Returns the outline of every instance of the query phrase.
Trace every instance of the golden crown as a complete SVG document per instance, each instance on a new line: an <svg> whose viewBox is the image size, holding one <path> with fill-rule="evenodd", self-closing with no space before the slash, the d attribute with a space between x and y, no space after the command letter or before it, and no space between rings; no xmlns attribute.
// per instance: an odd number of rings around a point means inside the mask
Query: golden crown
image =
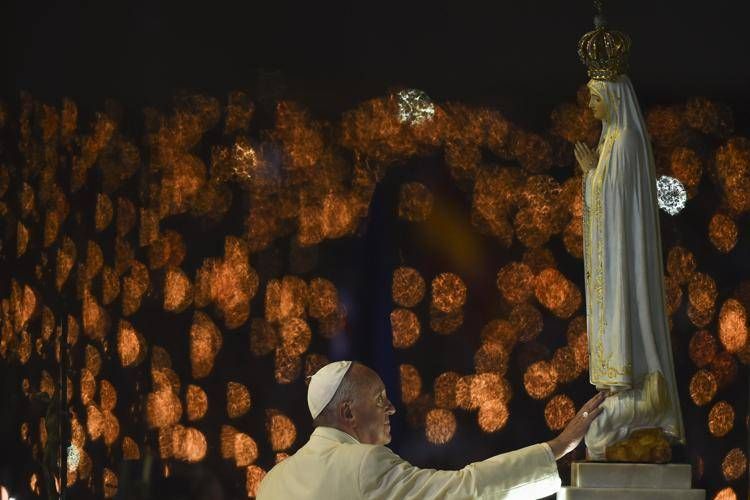
<svg viewBox="0 0 750 500"><path fill-rule="evenodd" d="M622 32L608 29L606 20L602 12L602 1L594 1L598 12L594 19L595 29L583 35L578 44L578 54L581 60L588 68L588 74L590 78L598 80L613 80L626 72L631 43L630 37Z"/></svg>

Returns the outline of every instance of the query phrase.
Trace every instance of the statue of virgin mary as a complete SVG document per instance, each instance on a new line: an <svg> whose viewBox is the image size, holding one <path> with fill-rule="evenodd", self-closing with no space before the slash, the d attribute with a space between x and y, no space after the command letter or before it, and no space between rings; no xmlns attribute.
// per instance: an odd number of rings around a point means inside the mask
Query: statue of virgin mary
<svg viewBox="0 0 750 500"><path fill-rule="evenodd" d="M583 36L579 44L579 55L589 68L590 107L602 122L602 134L595 152L580 144L576 145L576 156L583 170L584 214L583 234L586 307L590 357L589 368L590 384L611 394L602 405L604 411L592 424L585 437L588 457L593 460L607 460L607 448L631 436L632 432L641 429L661 430L671 442L684 442L684 432L675 376L666 310L662 255L653 153L643 117L631 81L624 73L630 42L626 34L607 30L602 17L597 15L597 29Z"/></svg>

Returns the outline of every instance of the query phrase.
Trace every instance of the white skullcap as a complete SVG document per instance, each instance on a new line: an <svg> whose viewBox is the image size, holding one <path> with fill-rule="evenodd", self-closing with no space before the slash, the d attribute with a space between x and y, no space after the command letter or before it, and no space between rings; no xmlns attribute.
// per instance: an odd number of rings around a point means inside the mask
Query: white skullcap
<svg viewBox="0 0 750 500"><path fill-rule="evenodd" d="M351 361L336 361L328 364L321 368L312 376L308 387L307 398L308 406L314 420L329 403L335 394L352 363Z"/></svg>

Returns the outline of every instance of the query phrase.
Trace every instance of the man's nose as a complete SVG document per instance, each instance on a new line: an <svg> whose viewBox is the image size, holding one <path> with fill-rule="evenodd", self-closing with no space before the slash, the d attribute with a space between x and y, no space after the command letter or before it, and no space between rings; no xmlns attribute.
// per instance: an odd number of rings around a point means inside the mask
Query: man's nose
<svg viewBox="0 0 750 500"><path fill-rule="evenodd" d="M396 413L396 410L393 404L389 401L388 400L388 405L386 409L386 414L388 415L392 415Z"/></svg>

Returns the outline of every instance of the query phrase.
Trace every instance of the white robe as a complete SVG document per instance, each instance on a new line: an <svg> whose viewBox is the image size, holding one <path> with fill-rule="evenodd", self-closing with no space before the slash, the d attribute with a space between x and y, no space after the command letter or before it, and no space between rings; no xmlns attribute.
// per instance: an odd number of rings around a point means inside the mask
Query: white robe
<svg viewBox="0 0 750 500"><path fill-rule="evenodd" d="M258 500L316 499L335 500L376 499L382 500L411 499L513 499L526 500L546 497L558 491L561 483L554 457L547 443L538 444L471 464L458 471L443 471L414 467L384 446L363 444L347 433L328 427L317 427L309 441L294 454L273 467L262 481L258 493Z"/></svg>
<svg viewBox="0 0 750 500"><path fill-rule="evenodd" d="M591 81L588 87L603 99L607 112L598 149L599 157L597 167L584 175L584 255L590 382L598 388L617 391L616 395L605 400L603 413L594 421L585 437L591 459L604 460L605 448L626 437L635 429L660 427L674 440L684 442L684 432L675 377L665 304L662 256L653 155L639 105L629 79L623 75L616 81Z"/></svg>

